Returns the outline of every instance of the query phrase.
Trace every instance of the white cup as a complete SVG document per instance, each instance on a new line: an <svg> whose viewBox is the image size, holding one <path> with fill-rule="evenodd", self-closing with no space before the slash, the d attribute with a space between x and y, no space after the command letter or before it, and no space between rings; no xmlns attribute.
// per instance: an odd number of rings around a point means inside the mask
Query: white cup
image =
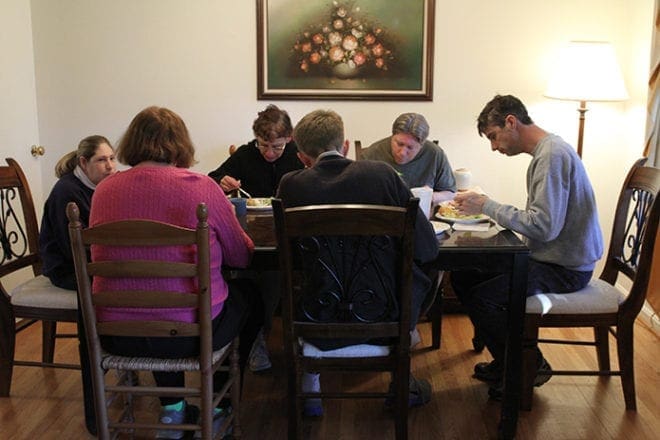
<svg viewBox="0 0 660 440"><path fill-rule="evenodd" d="M415 197L419 198L419 206L425 214L427 218L430 218L430 214L431 206L433 191L429 186L411 188L411 192Z"/></svg>
<svg viewBox="0 0 660 440"><path fill-rule="evenodd" d="M456 183L457 189L459 191L463 191L467 190L471 187L471 183L472 173L468 169L464 168L460 168L455 170L454 171L454 175Z"/></svg>

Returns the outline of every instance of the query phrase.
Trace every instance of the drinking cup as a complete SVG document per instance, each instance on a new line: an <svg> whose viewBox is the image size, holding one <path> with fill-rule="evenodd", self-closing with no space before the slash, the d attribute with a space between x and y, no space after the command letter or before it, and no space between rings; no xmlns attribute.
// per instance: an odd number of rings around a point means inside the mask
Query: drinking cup
<svg viewBox="0 0 660 440"><path fill-rule="evenodd" d="M433 191L429 186L411 188L411 192L415 197L419 198L419 206L425 214L427 218L430 218L430 214L431 206Z"/></svg>
<svg viewBox="0 0 660 440"><path fill-rule="evenodd" d="M237 217L241 217L246 215L247 211L247 199L245 198L230 198L229 200L235 208L235 212Z"/></svg>
<svg viewBox="0 0 660 440"><path fill-rule="evenodd" d="M463 191L467 190L471 187L472 173L468 169L464 168L461 168L454 170L454 175L456 183L457 189L459 191Z"/></svg>

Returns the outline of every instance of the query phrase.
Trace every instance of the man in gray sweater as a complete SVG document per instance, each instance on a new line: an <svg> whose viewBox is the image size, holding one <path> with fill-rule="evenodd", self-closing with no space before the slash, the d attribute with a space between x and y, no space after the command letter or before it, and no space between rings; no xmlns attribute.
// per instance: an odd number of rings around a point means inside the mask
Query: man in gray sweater
<svg viewBox="0 0 660 440"><path fill-rule="evenodd" d="M558 136L547 132L534 124L522 102L517 97L496 95L484 108L478 118L478 133L488 138L492 149L508 156L526 153L532 156L527 172L526 182L528 195L525 208L521 209L495 201L486 196L472 192L457 195L453 201L462 214L484 213L501 225L521 234L531 252L529 266L527 296L548 292L567 293L582 289L590 281L596 262L602 257L603 241L598 219L594 193L583 165L573 148ZM488 394L495 399L501 397L509 285L507 275L459 272L452 274L452 283L458 297L467 308L477 332L494 358L490 363L476 364L474 377L492 384ZM551 368L538 350L539 372L535 383L538 387L551 378L542 372Z"/></svg>

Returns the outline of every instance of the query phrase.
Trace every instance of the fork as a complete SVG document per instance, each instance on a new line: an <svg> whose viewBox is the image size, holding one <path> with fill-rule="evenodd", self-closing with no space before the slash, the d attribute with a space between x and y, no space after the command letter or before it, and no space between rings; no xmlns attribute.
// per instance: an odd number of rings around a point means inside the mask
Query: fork
<svg viewBox="0 0 660 440"><path fill-rule="evenodd" d="M238 189L239 193L239 197L240 197L240 193L242 193L248 197L248 198L252 198L252 196L246 191L239 187Z"/></svg>

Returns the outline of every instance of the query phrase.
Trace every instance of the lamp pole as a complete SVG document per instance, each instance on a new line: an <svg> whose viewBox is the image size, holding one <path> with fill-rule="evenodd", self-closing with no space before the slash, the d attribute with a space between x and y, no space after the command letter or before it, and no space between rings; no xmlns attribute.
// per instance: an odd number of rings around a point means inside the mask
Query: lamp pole
<svg viewBox="0 0 660 440"><path fill-rule="evenodd" d="M576 110L580 113L579 120L579 130L578 134L577 153L580 158L582 157L583 136L584 134L585 112L586 113L588 109L586 107L586 101L582 100L581 99L579 108Z"/></svg>

